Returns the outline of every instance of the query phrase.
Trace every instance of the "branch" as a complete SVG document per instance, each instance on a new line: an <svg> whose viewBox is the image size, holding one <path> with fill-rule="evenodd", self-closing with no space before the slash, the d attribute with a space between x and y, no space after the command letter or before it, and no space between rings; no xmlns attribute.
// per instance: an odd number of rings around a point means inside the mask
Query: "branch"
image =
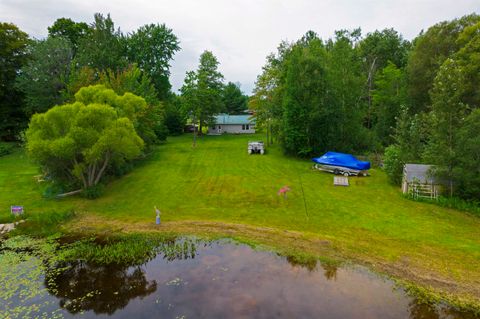
<svg viewBox="0 0 480 319"><path fill-rule="evenodd" d="M103 175L105 169L106 169L108 162L110 158L110 153L108 152L107 151L103 165L100 170L95 180L94 185L98 184L102 175Z"/></svg>
<svg viewBox="0 0 480 319"><path fill-rule="evenodd" d="M61 198L77 194L82 192L84 190L80 189L78 190L77 190L61 194L56 195L57 198Z"/></svg>

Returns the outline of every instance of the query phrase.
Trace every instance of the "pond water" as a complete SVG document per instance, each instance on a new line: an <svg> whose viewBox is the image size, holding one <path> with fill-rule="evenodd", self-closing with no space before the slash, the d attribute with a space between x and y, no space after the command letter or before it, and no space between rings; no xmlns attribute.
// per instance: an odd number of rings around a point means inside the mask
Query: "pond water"
<svg viewBox="0 0 480 319"><path fill-rule="evenodd" d="M350 318L475 318L471 314L459 312L444 305L428 306L407 295L391 281L359 267L338 267L313 262L303 265L296 262L294 258L282 257L270 252L258 251L246 245L225 241L205 242L197 241L194 249L176 255L160 253L153 259L140 266L96 265L80 262L74 262L67 265L61 265L45 274L33 274L38 259L19 259L14 273L18 278L17 285L22 285L22 280L38 280L38 291L30 297L23 295L21 289L9 295L0 295L0 318L30 317L59 318L337 318L345 319Z"/></svg>

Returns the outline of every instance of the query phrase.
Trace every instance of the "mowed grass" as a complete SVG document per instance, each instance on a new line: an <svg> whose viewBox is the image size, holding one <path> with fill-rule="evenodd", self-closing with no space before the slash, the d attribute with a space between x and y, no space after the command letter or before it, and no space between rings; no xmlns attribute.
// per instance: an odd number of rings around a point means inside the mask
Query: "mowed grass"
<svg viewBox="0 0 480 319"><path fill-rule="evenodd" d="M43 199L33 176L39 173L37 168L26 159L22 151L0 158L0 217L8 216L10 205L24 205L29 213L39 213L43 211L72 209L87 214L125 223L155 222L154 204L162 211L162 221L216 221L226 223L244 224L300 232L307 238L316 238L329 241L332 247L348 257L401 265L407 268L440 274L447 280L468 282L476 295L480 289L480 219L465 213L428 204L411 201L402 197L399 188L388 184L385 173L378 169L372 169L370 177L350 177L350 187L333 187L333 175L313 170L311 161L286 157L278 146L269 147L266 155L247 155L247 141L263 138L260 136L205 136L200 139L197 147L193 149L190 135L170 138L167 143L156 148L155 152L132 172L109 184L104 195L95 201L77 197L55 200ZM276 194L284 184L292 188L286 199Z"/></svg>

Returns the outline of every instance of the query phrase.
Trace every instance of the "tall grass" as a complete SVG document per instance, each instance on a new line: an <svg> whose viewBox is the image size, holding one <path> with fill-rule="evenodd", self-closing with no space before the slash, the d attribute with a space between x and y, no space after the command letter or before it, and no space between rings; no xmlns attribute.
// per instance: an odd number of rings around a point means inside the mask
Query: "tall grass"
<svg viewBox="0 0 480 319"><path fill-rule="evenodd" d="M85 239L66 245L61 252L63 255L63 260L81 260L98 264L110 264L135 265L143 264L154 258L161 252L166 260L170 260L194 258L196 250L196 244L194 240L188 239L183 239L178 241L171 237L166 237L157 235L133 234L131 235L121 235L104 239L100 238L93 238Z"/></svg>
<svg viewBox="0 0 480 319"><path fill-rule="evenodd" d="M415 197L410 194L405 196L410 199L418 202L431 203L439 206L471 213L479 217L480 217L480 201L467 201L463 199L456 197L449 197L439 196L436 200L428 198Z"/></svg>
<svg viewBox="0 0 480 319"><path fill-rule="evenodd" d="M18 224L17 228L14 231L13 235L22 234L29 235L35 237L46 237L61 232L60 225L75 216L75 213L72 211L47 211L42 213L30 214L26 213L23 217L26 221L24 223Z"/></svg>

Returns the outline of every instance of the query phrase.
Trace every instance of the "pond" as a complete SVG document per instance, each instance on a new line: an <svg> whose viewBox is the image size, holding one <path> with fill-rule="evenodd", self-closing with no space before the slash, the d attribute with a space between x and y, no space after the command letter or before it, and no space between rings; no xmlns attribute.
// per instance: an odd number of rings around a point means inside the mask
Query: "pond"
<svg viewBox="0 0 480 319"><path fill-rule="evenodd" d="M249 246L224 240L209 242L194 240L194 246L179 253L159 253L152 259L141 265L130 266L93 264L80 261L57 264L43 273L37 270L41 266L38 258L33 256L18 258L7 253L0 254L0 267L9 263L15 267L5 272L0 269L0 283L5 292L0 293L0 318L32 317L49 318L331 318L475 318L472 314L460 312L445 305L426 305L409 296L390 280L372 273L362 267L348 266L337 267L332 265L313 262L301 264L293 258L279 256L272 252L254 250ZM177 243L185 240L178 238Z"/></svg>

